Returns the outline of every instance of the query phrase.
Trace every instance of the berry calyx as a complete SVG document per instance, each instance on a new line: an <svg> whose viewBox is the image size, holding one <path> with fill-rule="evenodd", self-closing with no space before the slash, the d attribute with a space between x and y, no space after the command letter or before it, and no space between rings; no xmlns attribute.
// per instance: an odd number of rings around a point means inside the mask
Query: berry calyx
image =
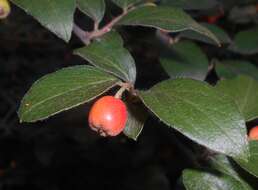
<svg viewBox="0 0 258 190"><path fill-rule="evenodd" d="M256 126L252 128L249 133L249 140L258 140L258 126Z"/></svg>
<svg viewBox="0 0 258 190"><path fill-rule="evenodd" d="M125 127L127 119L127 111L126 106L123 101L118 98L116 98L112 96L104 96L95 102L92 107L90 111L88 119L89 125L91 129L97 132L102 136L115 136L122 132Z"/></svg>

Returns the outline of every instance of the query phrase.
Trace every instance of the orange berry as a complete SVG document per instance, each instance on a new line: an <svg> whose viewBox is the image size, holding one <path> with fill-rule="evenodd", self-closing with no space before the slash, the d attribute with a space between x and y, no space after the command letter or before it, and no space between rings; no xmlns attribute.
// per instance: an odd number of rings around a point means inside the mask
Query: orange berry
<svg viewBox="0 0 258 190"><path fill-rule="evenodd" d="M95 102L92 107L90 111L88 119L89 125L92 130L96 131L102 136L115 136L122 132L125 127L127 119L127 111L126 106L123 101L119 99L112 96L104 96Z"/></svg>
<svg viewBox="0 0 258 190"><path fill-rule="evenodd" d="M249 133L249 139L252 140L258 140L258 126L256 126L252 128Z"/></svg>

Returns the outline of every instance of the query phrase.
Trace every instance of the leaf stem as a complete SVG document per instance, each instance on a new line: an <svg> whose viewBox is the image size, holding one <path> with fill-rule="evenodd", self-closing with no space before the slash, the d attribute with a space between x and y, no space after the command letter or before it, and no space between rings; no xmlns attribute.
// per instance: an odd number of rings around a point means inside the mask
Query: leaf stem
<svg viewBox="0 0 258 190"><path fill-rule="evenodd" d="M99 23L100 22L96 21L94 23L94 31L100 30L99 29Z"/></svg>
<svg viewBox="0 0 258 190"><path fill-rule="evenodd" d="M121 99L122 95L126 89L125 85L124 87L123 85L117 92L114 97L118 99Z"/></svg>
<svg viewBox="0 0 258 190"><path fill-rule="evenodd" d="M128 90L129 92L131 90L132 86L130 83L118 82L120 83L116 84L120 86L120 88L115 95L115 98L117 98L121 99L122 95L124 92L124 91Z"/></svg>

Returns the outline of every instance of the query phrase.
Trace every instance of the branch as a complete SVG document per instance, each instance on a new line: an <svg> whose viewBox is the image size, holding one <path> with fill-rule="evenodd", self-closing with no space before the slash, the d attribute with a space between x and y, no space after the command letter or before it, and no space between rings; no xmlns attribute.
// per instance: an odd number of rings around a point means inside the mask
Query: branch
<svg viewBox="0 0 258 190"><path fill-rule="evenodd" d="M74 23L73 27L73 31L74 33L84 44L89 45L90 41L89 34L89 32L85 31L79 27L79 26Z"/></svg>
<svg viewBox="0 0 258 190"><path fill-rule="evenodd" d="M99 37L105 34L106 33L110 32L114 25L119 22L120 19L124 16L130 11L134 9L133 6L132 8L124 10L123 13L111 20L110 22L100 29L99 30L97 26L96 28L96 23L94 23L94 30L90 32L85 31L78 26L79 25L74 24L73 27L73 31L74 33L85 45L89 45L91 40L95 38Z"/></svg>

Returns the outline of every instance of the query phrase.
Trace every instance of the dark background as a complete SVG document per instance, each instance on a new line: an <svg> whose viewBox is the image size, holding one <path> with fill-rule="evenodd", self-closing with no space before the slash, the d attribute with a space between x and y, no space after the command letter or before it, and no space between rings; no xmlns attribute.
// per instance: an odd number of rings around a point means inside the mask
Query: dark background
<svg viewBox="0 0 258 190"><path fill-rule="evenodd" d="M16 113L21 99L29 88L37 79L46 74L64 67L87 63L87 62L72 54L73 49L83 46L74 35L68 45L43 28L38 22L21 10L12 5L12 12L6 20L0 21L0 190L29 188L54 190L63 189L114 189L136 190L145 189L152 190L183 189L180 178L181 173L184 168L193 167L195 161L190 157L193 152L202 152L202 148L197 149L192 147L193 143L173 130L165 126L155 117L149 117L145 125L144 129L137 142L129 139L123 135L113 138L102 138L88 129L87 120L87 113L90 104L59 114L47 120L31 124L20 124ZM158 82L168 77L158 63L158 56L162 48L149 40L155 38L155 30L149 29L125 27L119 30L125 41L125 45L133 55L136 61L138 74L136 87L146 89ZM225 56L224 52L212 47L202 44L205 50L211 58L215 53L219 56ZM91 24L87 18L77 12L76 19L90 29ZM213 71L206 80L214 83L218 78ZM226 25L231 32L242 29ZM205 155L200 154L200 161L205 160ZM221 19L220 24L224 26L226 21ZM105 18L110 19L109 12ZM116 9L111 10L118 14ZM185 150L185 145L189 148Z"/></svg>

